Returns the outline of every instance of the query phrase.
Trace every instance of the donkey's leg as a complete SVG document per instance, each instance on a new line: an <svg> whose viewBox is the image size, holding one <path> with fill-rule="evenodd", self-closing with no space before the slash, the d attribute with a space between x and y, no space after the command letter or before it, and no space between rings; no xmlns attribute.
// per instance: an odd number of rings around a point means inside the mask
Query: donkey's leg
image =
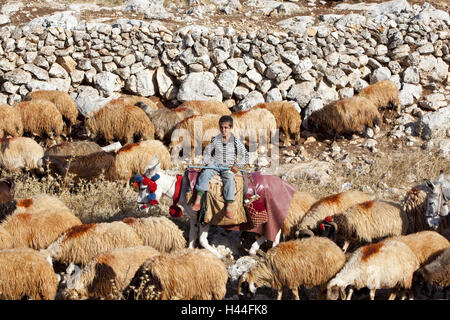
<svg viewBox="0 0 450 320"><path fill-rule="evenodd" d="M253 243L249 251L250 255L256 255L257 250L259 249L261 245L266 239L264 236L261 236Z"/></svg>
<svg viewBox="0 0 450 320"><path fill-rule="evenodd" d="M195 246L196 240L198 239L199 233L198 222L197 222L195 217L190 217L190 222L189 237L188 248L193 249Z"/></svg>
<svg viewBox="0 0 450 320"><path fill-rule="evenodd" d="M223 258L221 254L213 247L209 244L207 237L208 237L209 225L210 224L203 224L205 225L200 225L199 230L199 240L202 247L208 250L218 257L220 259L222 259Z"/></svg>

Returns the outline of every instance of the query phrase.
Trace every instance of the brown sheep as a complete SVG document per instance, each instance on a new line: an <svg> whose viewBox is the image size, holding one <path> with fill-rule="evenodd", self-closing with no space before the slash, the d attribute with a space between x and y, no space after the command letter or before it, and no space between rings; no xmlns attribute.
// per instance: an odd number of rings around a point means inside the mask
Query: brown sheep
<svg viewBox="0 0 450 320"><path fill-rule="evenodd" d="M160 252L172 252L170 251L181 249L186 247L186 239L184 238L183 231L174 223L166 217L157 217L135 218L130 217L122 220L125 223L131 226L141 237L144 245L154 248Z"/></svg>
<svg viewBox="0 0 450 320"><path fill-rule="evenodd" d="M276 122L277 126L285 135L284 143L285 147L290 145L290 136L293 135L294 137L295 144L298 144L300 140L301 115L289 101L281 101L279 102L269 102L257 104L254 108L263 108L268 110L274 115Z"/></svg>
<svg viewBox="0 0 450 320"><path fill-rule="evenodd" d="M292 239L295 235L295 228L300 222L313 204L316 202L316 198L314 196L307 192L296 191L293 196L289 209L288 213L281 229L284 240Z"/></svg>
<svg viewBox="0 0 450 320"><path fill-rule="evenodd" d="M116 105L120 106L135 105L140 102L141 103L147 105L152 111L157 110L160 108L154 100L149 97L145 97L133 95L127 95L123 94L122 96L109 102L108 105Z"/></svg>
<svg viewBox="0 0 450 320"><path fill-rule="evenodd" d="M29 101L23 101L13 106L20 111L23 127L23 131L35 136L45 137L51 141L55 139L59 140L61 135L63 135L63 128L64 124L62 116L60 112L55 105L55 104L47 100L39 99L34 99Z"/></svg>
<svg viewBox="0 0 450 320"><path fill-rule="evenodd" d="M201 115L208 114L214 114L222 116L223 115L231 115L231 111L223 102L214 100L192 100L190 101L186 101L181 104L178 108L190 108L196 111Z"/></svg>
<svg viewBox="0 0 450 320"><path fill-rule="evenodd" d="M22 169L29 171L42 171L42 158L44 155L44 149L36 141L31 138L25 137L15 137L13 138L8 138L0 139L0 167L8 171L14 171Z"/></svg>
<svg viewBox="0 0 450 320"><path fill-rule="evenodd" d="M337 134L341 134L358 133L363 131L365 127L374 128L379 127L382 121L382 118L375 104L367 98L356 96L353 97L336 101L325 106L321 109L313 112L308 119L308 123L310 123L327 130L330 130Z"/></svg>
<svg viewBox="0 0 450 320"><path fill-rule="evenodd" d="M240 137L241 140L246 142L246 145L249 145L251 135L254 135L256 138L256 142L260 142L260 135L263 135L263 138L269 143L273 133L277 130L277 125L276 120L274 116L269 110L261 108L253 109L245 111L240 111L232 114L231 116L233 119L233 131L236 137Z"/></svg>
<svg viewBox="0 0 450 320"><path fill-rule="evenodd" d="M156 130L155 135L156 138L166 143L169 143L171 139L172 133L178 123L183 120L189 117L196 115L200 115L200 113L190 108L183 108L179 107L174 109L165 108L161 108L151 113L149 116L150 119L154 125Z"/></svg>
<svg viewBox="0 0 450 320"><path fill-rule="evenodd" d="M401 105L399 98L399 91L396 85L392 81L388 80L382 80L377 82L366 87L359 91L358 96L367 98L373 102L378 110L381 108L385 108L389 106L389 105L393 105L394 109L397 113L400 111Z"/></svg>
<svg viewBox="0 0 450 320"><path fill-rule="evenodd" d="M23 126L21 117L20 113L18 109L11 106L4 104L6 105L0 105L0 138L6 138L8 135L14 137L23 136Z"/></svg>
<svg viewBox="0 0 450 320"><path fill-rule="evenodd" d="M136 246L138 247L120 248L103 252L91 259L85 267L74 274L67 280L67 287L62 291L62 296L67 299L77 300L84 299L99 299L114 300L122 298L122 292L129 284L137 270L144 262L150 258L160 254L160 252L153 248L148 246Z"/></svg>
<svg viewBox="0 0 450 320"><path fill-rule="evenodd" d="M0 250L0 300L20 300L24 298L36 300L54 300L58 285L58 277L55 273L52 266L40 252L30 249L10 249L6 250Z"/></svg>
<svg viewBox="0 0 450 320"><path fill-rule="evenodd" d="M98 152L102 152L103 151L101 147L93 141L82 140L80 141L70 141L72 142L67 141L60 144L58 144L46 149L44 155L47 156L83 156Z"/></svg>
<svg viewBox="0 0 450 320"><path fill-rule="evenodd" d="M110 180L115 178L114 170L115 154L108 152L102 151L80 156L62 156L52 155L44 156L42 160L43 166L46 172L56 174L61 176L65 179L72 174L76 180L82 179L86 179L91 181L103 174L105 178Z"/></svg>
<svg viewBox="0 0 450 320"><path fill-rule="evenodd" d="M320 295L324 295L328 281L345 265L345 256L341 249L329 239L322 237L313 237L308 238L288 241L279 243L276 247L269 249L263 259L250 267L250 269L240 277L238 287L238 294L243 295L250 294L255 295L257 287L268 286L278 290L277 300L281 300L284 287L289 288L297 301L299 299L298 288L301 285L311 288L319 285ZM248 288L250 292L246 292Z"/></svg>
<svg viewBox="0 0 450 320"><path fill-rule="evenodd" d="M66 135L70 135L71 131L71 127L76 123L79 113L77 105L73 98L67 93L62 91L56 90L39 90L28 93L25 99L28 100L38 99L42 99L47 100L53 103L60 112L66 125L66 129L65 131Z"/></svg>
<svg viewBox="0 0 450 320"><path fill-rule="evenodd" d="M123 144L132 143L136 137L139 140L148 140L154 138L155 128L153 124L143 110L136 106L130 105L125 106L109 105L102 108L87 115L85 119L85 124L89 134L95 137L105 139L109 145L117 139Z"/></svg>
<svg viewBox="0 0 450 320"><path fill-rule="evenodd" d="M117 151L115 156L114 167L111 169L110 176L123 181L127 181L139 173L145 172L146 167L156 154L160 160L162 170L171 169L172 165L171 156L169 152L162 142L158 140L146 140L135 143L126 145Z"/></svg>
<svg viewBox="0 0 450 320"><path fill-rule="evenodd" d="M189 117L183 120L176 125L175 129L187 130L189 134L190 140L190 145L192 150L196 145L195 139L197 136L202 139L201 142L203 148L207 146L210 142L212 137L213 137L220 133L219 128L219 120L222 116L215 114L206 114L202 115L198 115ZM175 146L179 144L179 140L172 139L172 140L169 146L169 150L172 150ZM183 139L183 145L185 143Z"/></svg>
<svg viewBox="0 0 450 320"><path fill-rule="evenodd" d="M165 300L220 300L224 298L226 293L226 286L228 278L228 273L224 263L210 252L204 249L182 249L168 253L163 253L149 259L139 268L125 293L130 298L148 300L152 299ZM134 289L142 289L142 295L137 296Z"/></svg>

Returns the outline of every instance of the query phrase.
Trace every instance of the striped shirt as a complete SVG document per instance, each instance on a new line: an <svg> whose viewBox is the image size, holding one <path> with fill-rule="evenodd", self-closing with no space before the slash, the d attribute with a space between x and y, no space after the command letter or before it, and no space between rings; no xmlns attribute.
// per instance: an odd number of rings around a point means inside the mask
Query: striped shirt
<svg viewBox="0 0 450 320"><path fill-rule="evenodd" d="M232 134L225 144L222 141L222 134L219 134L211 139L211 143L205 148L203 156L203 165L210 165L228 167L235 165L239 168L241 168L247 163L249 159L249 155L243 143Z"/></svg>

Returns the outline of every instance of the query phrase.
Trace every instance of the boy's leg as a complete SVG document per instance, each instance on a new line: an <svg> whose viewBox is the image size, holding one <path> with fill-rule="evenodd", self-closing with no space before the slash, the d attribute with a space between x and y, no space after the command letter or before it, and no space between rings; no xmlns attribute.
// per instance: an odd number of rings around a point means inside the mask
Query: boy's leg
<svg viewBox="0 0 450 320"><path fill-rule="evenodd" d="M225 216L228 218L233 218L233 209L231 204L234 202L235 191L236 189L234 175L235 174L228 170L221 171L221 176L223 183L223 194L225 202Z"/></svg>
<svg viewBox="0 0 450 320"><path fill-rule="evenodd" d="M195 211L199 211L200 209L200 205L201 197L205 191L208 191L209 187L209 182L212 177L219 172L213 169L203 169L200 173L197 180L195 187L197 191L197 195L193 207L192 205L192 210Z"/></svg>

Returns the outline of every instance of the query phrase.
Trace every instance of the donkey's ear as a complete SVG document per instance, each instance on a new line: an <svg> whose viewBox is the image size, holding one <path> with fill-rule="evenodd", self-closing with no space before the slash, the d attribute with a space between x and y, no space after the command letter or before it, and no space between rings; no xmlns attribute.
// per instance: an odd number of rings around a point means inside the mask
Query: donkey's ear
<svg viewBox="0 0 450 320"><path fill-rule="evenodd" d="M446 181L445 180L444 171L442 170L440 170L440 173L438 178L437 181L442 182Z"/></svg>
<svg viewBox="0 0 450 320"><path fill-rule="evenodd" d="M150 176L153 172L159 171L160 167L160 163L157 155L155 155L147 166L145 170L145 174L146 176Z"/></svg>
<svg viewBox="0 0 450 320"><path fill-rule="evenodd" d="M426 186L427 186L432 190L436 189L435 188L435 185L429 180L428 179L424 179L424 182Z"/></svg>

